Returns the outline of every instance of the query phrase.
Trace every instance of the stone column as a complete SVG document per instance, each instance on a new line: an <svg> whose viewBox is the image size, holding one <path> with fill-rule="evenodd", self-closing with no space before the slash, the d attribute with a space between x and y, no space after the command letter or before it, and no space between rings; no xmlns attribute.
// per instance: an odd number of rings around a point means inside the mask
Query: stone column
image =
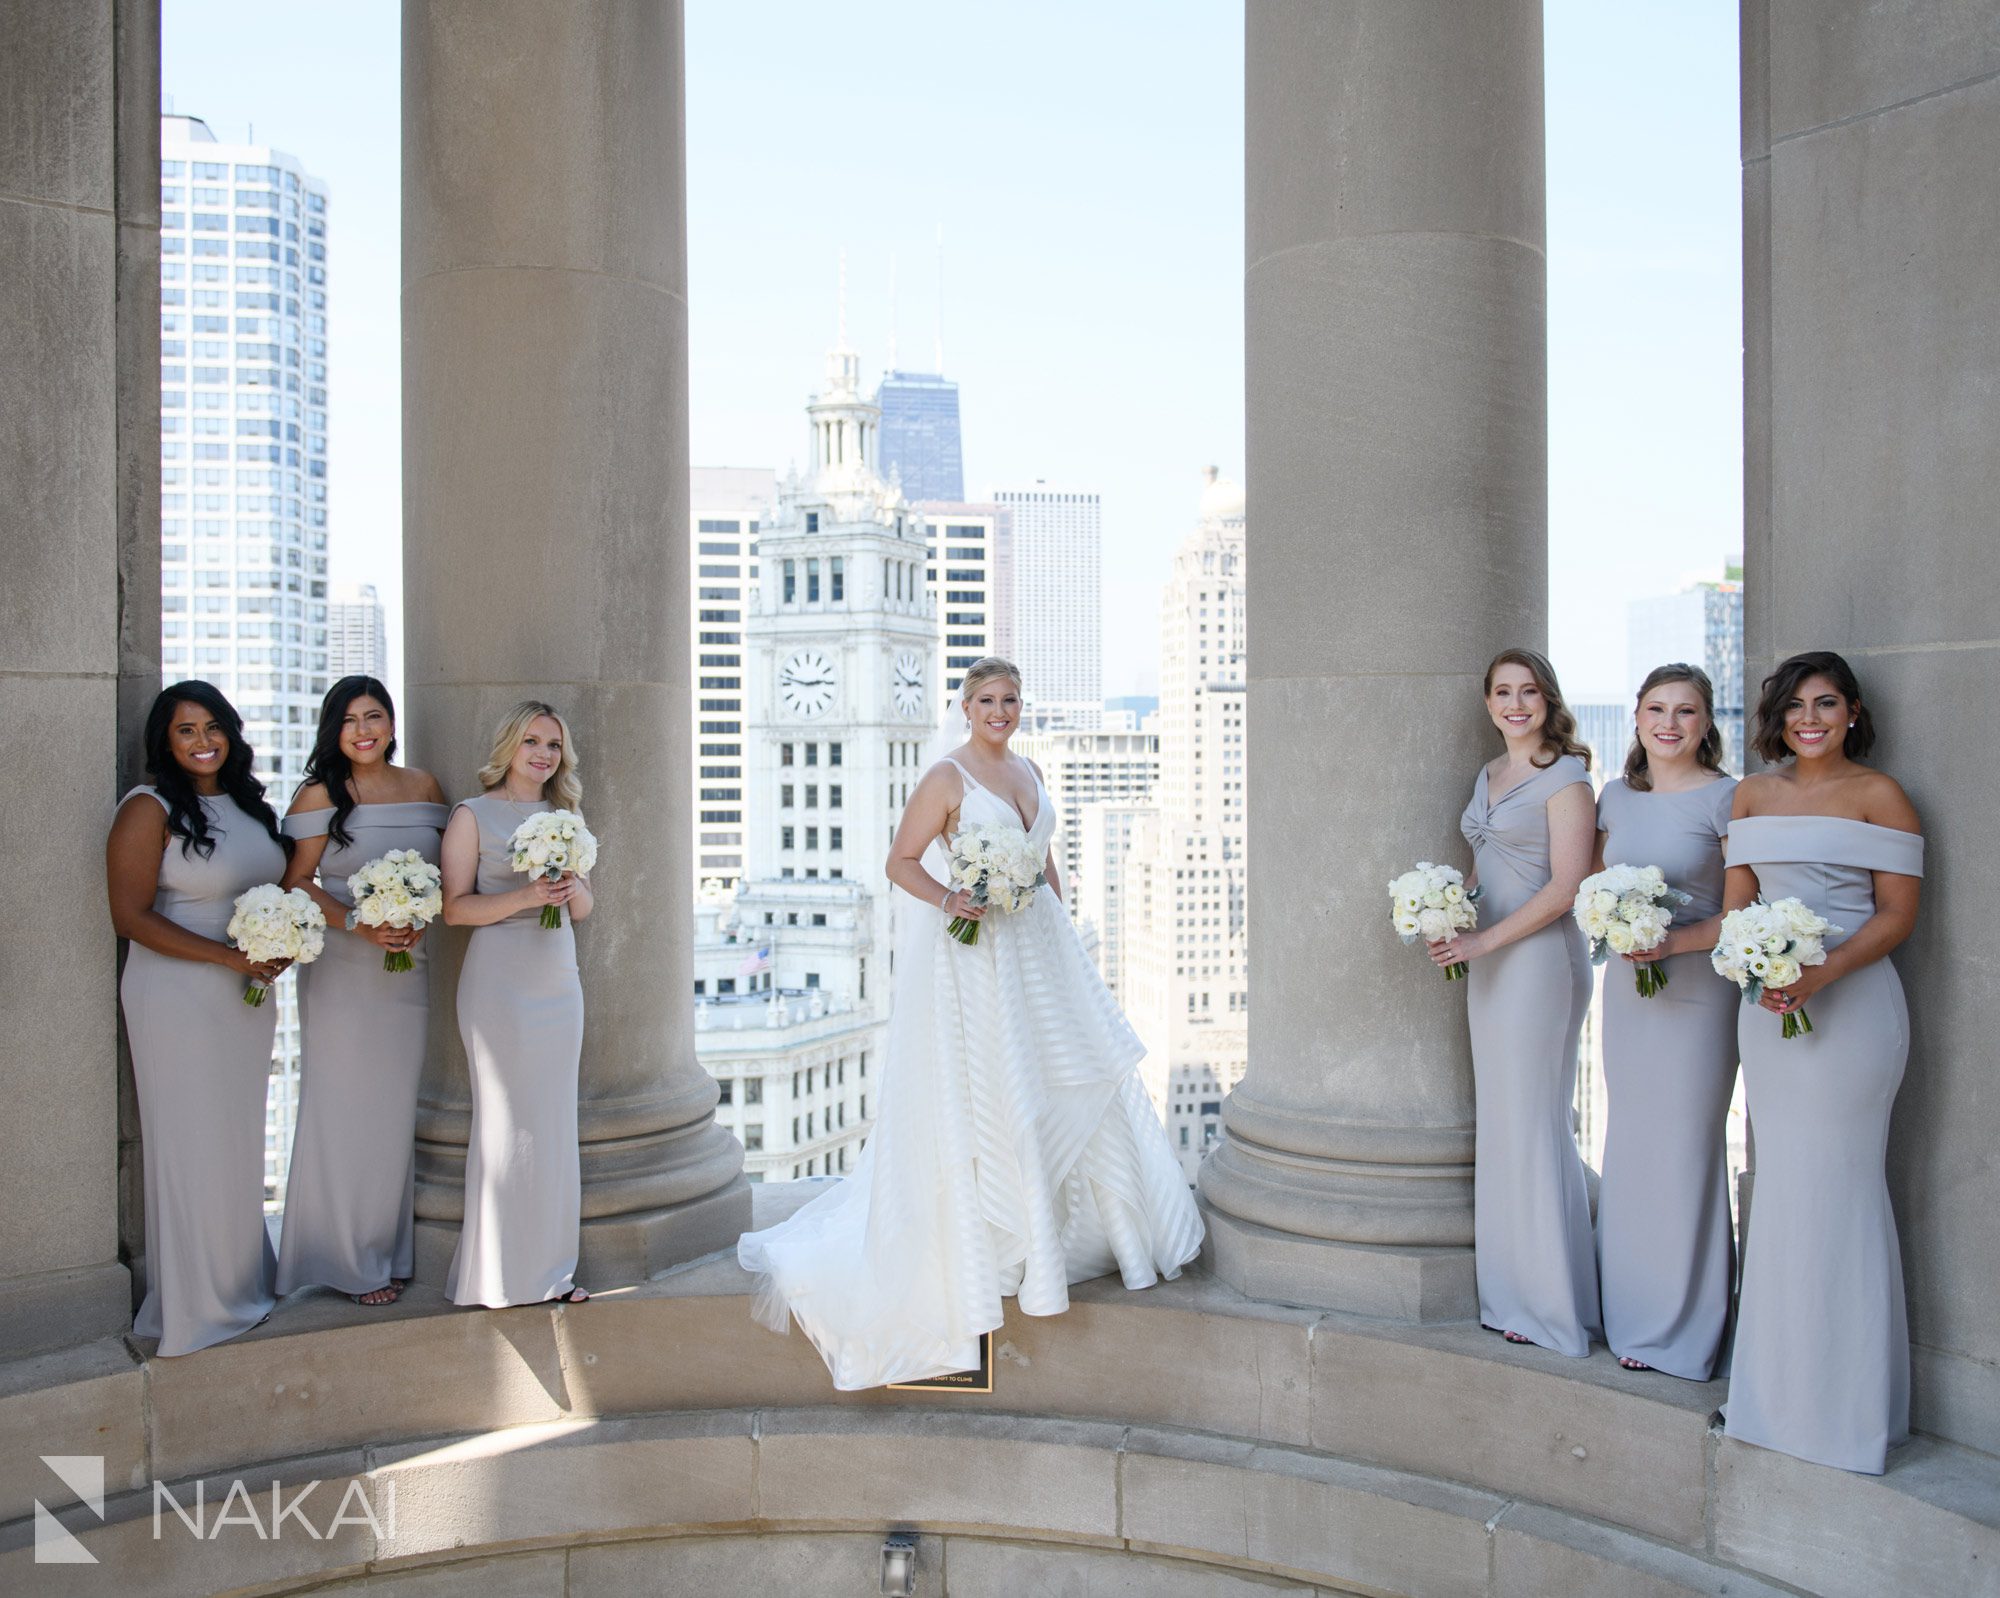
<svg viewBox="0 0 2000 1598"><path fill-rule="evenodd" d="M688 493L682 7L651 0L551 6L536 0L407 0L403 20L405 563L409 718L413 755L458 796L472 792L497 719L522 697L546 697L569 717L582 760L586 811L602 841L597 910L578 939L587 1013L581 1080L584 1240L579 1279L592 1288L625 1283L732 1242L749 1221L741 1147L712 1117L719 1090L694 1060L692 1026L687 558ZM420 1275L440 1279L462 1212L470 1092L452 1007L463 936L445 933L434 965L433 1042L419 1122Z"/></svg>
<svg viewBox="0 0 2000 1598"><path fill-rule="evenodd" d="M7 896L17 913L0 918L0 1084L9 1110L0 1128L0 1358L107 1335L130 1324L130 1276L120 1261L117 952L102 893L102 845L137 735L125 711L158 683L158 18L155 0L82 7L0 1L0 282L0 544L8 576L0 585L0 666L21 756L0 768L0 805L17 874Z"/></svg>
<svg viewBox="0 0 2000 1598"><path fill-rule="evenodd" d="M1999 681L2000 455L1994 448L2000 367L2000 215L1992 177L2000 167L2000 36L1989 8L1920 0L1894 8L1814 7L1801 0L1746 0L1742 8L1745 411L1746 698L1778 659L1805 648L1835 648L1855 666L1881 735L1871 761L1898 778L1916 802L1928 840L1923 906L1915 937L1894 956L1910 1001L1911 1049L1892 1124L1889 1167L1909 1294L1914 1424L1984 1451L2000 1451L2000 1236L1989 1219L2000 1204L1995 983L1986 908L2000 895L2000 850L1992 826L2000 758L1982 723Z"/></svg>
<svg viewBox="0 0 2000 1598"><path fill-rule="evenodd" d="M1387 880L1419 859L1466 860L1457 822L1480 761L1496 749L1479 700L1483 666L1504 645L1541 645L1545 636L1546 382L1541 4L1538 0L1252 0L1247 9L1246 309L1249 541L1251 1038L1249 1071L1224 1108L1228 1139L1200 1168L1215 1272L1247 1294L1414 1321L1474 1314L1471 1261L1473 1112L1463 995L1388 931Z"/></svg>

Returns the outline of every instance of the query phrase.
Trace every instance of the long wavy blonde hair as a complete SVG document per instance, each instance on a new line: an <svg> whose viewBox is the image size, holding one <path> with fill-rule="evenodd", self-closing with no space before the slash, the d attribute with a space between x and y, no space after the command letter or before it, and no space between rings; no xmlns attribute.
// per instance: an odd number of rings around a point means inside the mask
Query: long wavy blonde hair
<svg viewBox="0 0 2000 1598"><path fill-rule="evenodd" d="M580 764L571 730L564 717L552 706L542 701L524 700L513 707L498 726L488 760L477 775L482 788L490 792L506 779L516 754L533 720L545 716L555 721L559 729L562 754L556 771L544 785L544 798L556 807L582 813L582 785L580 779Z"/></svg>

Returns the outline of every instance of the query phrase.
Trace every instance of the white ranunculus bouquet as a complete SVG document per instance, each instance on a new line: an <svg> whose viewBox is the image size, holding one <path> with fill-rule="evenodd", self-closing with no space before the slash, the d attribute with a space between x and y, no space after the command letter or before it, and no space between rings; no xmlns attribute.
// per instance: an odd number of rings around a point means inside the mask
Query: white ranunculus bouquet
<svg viewBox="0 0 2000 1598"><path fill-rule="evenodd" d="M565 809L539 812L523 821L510 839L513 870L532 877L539 876L555 881L567 873L584 876L595 866L598 844L580 815ZM563 924L559 905L544 904L539 922L544 929L557 929Z"/></svg>
<svg viewBox="0 0 2000 1598"><path fill-rule="evenodd" d="M273 882L248 888L237 898L225 933L233 945L258 965L284 959L298 965L311 963L323 950L326 921L319 904L302 889L285 890ZM252 977L243 994L244 1003L260 1007L269 991L269 983Z"/></svg>
<svg viewBox="0 0 2000 1598"><path fill-rule="evenodd" d="M1765 988L1786 989L1799 980L1804 968L1825 963L1824 935L1843 931L1792 896L1770 903L1758 902L1726 914L1710 961L1717 972L1735 982L1756 1003ZM1782 1038L1789 1039L1814 1030L1805 1009L1801 1007L1782 1016Z"/></svg>
<svg viewBox="0 0 2000 1598"><path fill-rule="evenodd" d="M1462 873L1453 867L1422 861L1389 883L1393 929L1406 945L1421 941L1427 943L1439 941L1458 931L1470 930L1477 925L1476 902L1481 890L1466 888ZM1458 962L1444 968L1447 982L1467 976L1467 964Z"/></svg>
<svg viewBox="0 0 2000 1598"><path fill-rule="evenodd" d="M1589 941L1591 960L1602 964L1609 956L1651 951L1665 940L1675 907L1691 902L1691 896L1668 886L1661 868L1620 864L1586 878L1580 886L1573 908L1573 916ZM1639 996L1650 997L1668 985L1667 971L1658 963L1635 963L1635 980Z"/></svg>
<svg viewBox="0 0 2000 1598"><path fill-rule="evenodd" d="M422 929L442 913L441 874L437 866L425 860L417 850L394 850L369 862L346 880L354 902L345 924L350 931L359 925ZM408 949L384 950L384 971L403 972L413 969L414 962Z"/></svg>
<svg viewBox="0 0 2000 1598"><path fill-rule="evenodd" d="M1021 828L1000 823L982 823L966 827L953 839L948 870L953 888L968 893L976 904L992 907L1010 915L1029 906L1043 880L1043 864ZM964 916L953 918L947 929L961 944L974 945L978 940L980 922Z"/></svg>

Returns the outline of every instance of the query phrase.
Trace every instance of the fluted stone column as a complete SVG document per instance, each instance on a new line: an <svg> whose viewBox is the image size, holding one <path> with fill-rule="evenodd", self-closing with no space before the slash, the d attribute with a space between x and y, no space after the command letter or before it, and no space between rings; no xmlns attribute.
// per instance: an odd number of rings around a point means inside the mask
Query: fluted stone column
<svg viewBox="0 0 2000 1598"><path fill-rule="evenodd" d="M60 5L0 0L0 295L0 680L7 697L15 758L0 764L0 827L6 850L9 911L0 922L0 1244L0 1357L104 1336L130 1324L130 1275L119 1259L119 1141L117 953L101 890L103 841L123 782L132 780L138 721L158 682L158 14L156 0Z"/></svg>
<svg viewBox="0 0 2000 1598"><path fill-rule="evenodd" d="M1249 1072L1224 1107L1228 1139L1200 1168L1215 1271L1247 1294L1404 1319L1458 1318L1475 1312L1471 1260L1473 1111L1463 993L1389 933L1386 882L1420 858L1464 861L1457 823L1479 763L1496 750L1480 701L1480 673L1498 649L1545 638L1546 384L1541 3L1537 0L1251 0L1247 8L1247 358L1249 555L1251 1022Z"/></svg>
<svg viewBox="0 0 2000 1598"><path fill-rule="evenodd" d="M499 716L522 697L546 697L569 717L582 761L586 811L602 842L596 911L578 938L586 1007L581 1087L585 1285L612 1286L731 1243L749 1220L741 1147L712 1117L719 1090L695 1062L692 1043L689 779L686 298L681 5L665 0L549 5L540 0L406 0L403 24L404 233L405 627L413 755L458 796L471 792ZM420 1276L440 1278L460 1220L471 1102L452 1006L464 935L446 932L433 968L433 1039L419 1122Z"/></svg>
<svg viewBox="0 0 2000 1598"><path fill-rule="evenodd" d="M1995 447L2000 365L2000 204L2000 34L1991 8L1922 0L1891 8L1813 6L1806 0L1745 0L1743 8L1746 696L1781 657L1806 648L1835 648L1856 668L1881 735L1871 759L1906 786L1928 838L1922 909L1914 938L1893 956L1908 993L1912 1045L1891 1128L1889 1170L1908 1289L1914 1425L1989 1452L2000 1451L2000 1191L1995 982L1989 907L2000 893L2000 844L1993 827L2000 757L1984 723L2000 681L2000 453Z"/></svg>

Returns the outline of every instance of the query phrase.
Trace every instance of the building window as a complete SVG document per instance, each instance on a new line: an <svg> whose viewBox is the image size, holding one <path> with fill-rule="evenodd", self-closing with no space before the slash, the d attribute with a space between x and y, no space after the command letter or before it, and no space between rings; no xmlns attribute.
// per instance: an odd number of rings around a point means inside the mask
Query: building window
<svg viewBox="0 0 2000 1598"><path fill-rule="evenodd" d="M827 924L825 913L821 912L816 912L811 914L811 925L817 927L825 927Z"/></svg>
<svg viewBox="0 0 2000 1598"><path fill-rule="evenodd" d="M743 1134L743 1143L747 1152L761 1152L764 1147L764 1127L760 1124L745 1126Z"/></svg>
<svg viewBox="0 0 2000 1598"><path fill-rule="evenodd" d="M718 1082L719 1090L719 1105L729 1105L733 1103L733 1083L727 1079L723 1079Z"/></svg>
<svg viewBox="0 0 2000 1598"><path fill-rule="evenodd" d="M833 850L840 850L843 845L843 831L841 827L836 826L829 829L828 847Z"/></svg>
<svg viewBox="0 0 2000 1598"><path fill-rule="evenodd" d="M819 828L815 826L808 826L805 830L805 845L808 850L817 850L819 846Z"/></svg>
<svg viewBox="0 0 2000 1598"><path fill-rule="evenodd" d="M794 745L788 742L781 745L780 756L780 765L786 767L794 765Z"/></svg>
<svg viewBox="0 0 2000 1598"><path fill-rule="evenodd" d="M782 594L783 602L789 604L796 601L796 568L794 560L787 559L782 562Z"/></svg>
<svg viewBox="0 0 2000 1598"><path fill-rule="evenodd" d="M763 1103L763 1081L761 1077L744 1078L743 1085L743 1101L744 1105L759 1104Z"/></svg>
<svg viewBox="0 0 2000 1598"><path fill-rule="evenodd" d="M806 598L808 603L817 603L820 598L820 561L816 558L809 558L806 562Z"/></svg>
<svg viewBox="0 0 2000 1598"><path fill-rule="evenodd" d="M817 743L809 743L804 746L804 764L809 767L813 767L819 764L818 755L819 751Z"/></svg>
<svg viewBox="0 0 2000 1598"><path fill-rule="evenodd" d="M820 986L820 975L815 972L806 972L804 979L804 984L807 990L817 990Z"/></svg>
<svg viewBox="0 0 2000 1598"><path fill-rule="evenodd" d="M843 764L842 755L843 745L837 741L828 745L828 762L830 766L838 767Z"/></svg>
<svg viewBox="0 0 2000 1598"><path fill-rule="evenodd" d="M837 602L844 600L844 560L840 557L831 557L830 562L830 599Z"/></svg>
<svg viewBox="0 0 2000 1598"><path fill-rule="evenodd" d="M808 784L805 788L805 807L815 809L818 805L818 789L816 785Z"/></svg>
<svg viewBox="0 0 2000 1598"><path fill-rule="evenodd" d="M829 785L827 803L829 809L842 809L842 786L838 784ZM839 745L832 746L837 750Z"/></svg>
<svg viewBox="0 0 2000 1598"><path fill-rule="evenodd" d="M792 808L794 804L794 787L790 783L781 785L780 794L780 802L781 808Z"/></svg>
<svg viewBox="0 0 2000 1598"><path fill-rule="evenodd" d="M819 512L811 511L805 514L805 532L810 533L816 533L819 529Z"/></svg>
<svg viewBox="0 0 2000 1598"><path fill-rule="evenodd" d="M790 826L781 827L781 849L788 851L794 849L794 828Z"/></svg>

